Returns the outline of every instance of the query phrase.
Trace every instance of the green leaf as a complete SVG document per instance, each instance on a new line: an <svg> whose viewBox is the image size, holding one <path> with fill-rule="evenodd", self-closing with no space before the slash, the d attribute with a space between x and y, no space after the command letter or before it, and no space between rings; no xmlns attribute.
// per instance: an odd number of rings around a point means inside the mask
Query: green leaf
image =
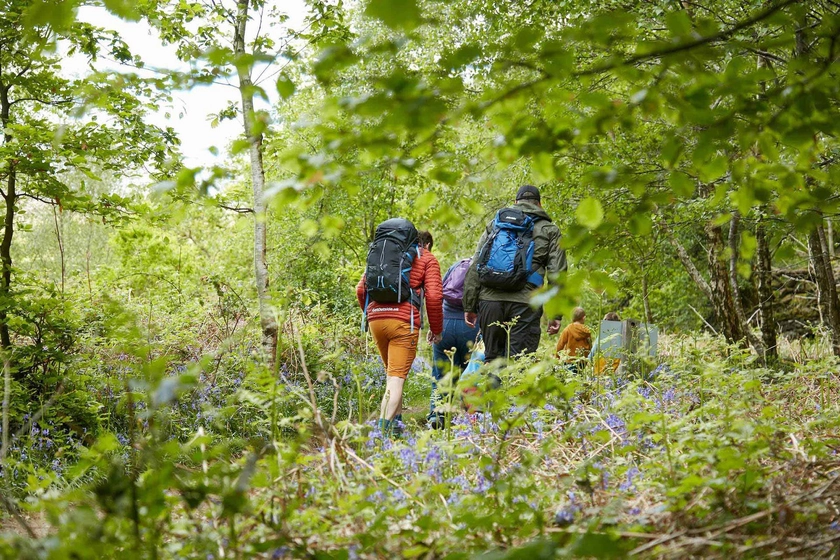
<svg viewBox="0 0 840 560"><path fill-rule="evenodd" d="M278 77L276 85L277 91L281 98L285 100L292 96L296 89L295 84L291 80L285 73L281 73Z"/></svg>
<svg viewBox="0 0 840 560"><path fill-rule="evenodd" d="M461 200L461 205L469 212L477 216L481 216L485 213L485 209L483 205L477 201L471 198L466 198Z"/></svg>
<svg viewBox="0 0 840 560"><path fill-rule="evenodd" d="M325 236L332 238L338 236L345 227L345 220L339 216L329 215L321 218L321 227Z"/></svg>
<svg viewBox="0 0 840 560"><path fill-rule="evenodd" d="M401 555L405 558L415 558L420 556L424 554L429 550L427 546L421 545L416 545L411 547L406 548L401 551Z"/></svg>
<svg viewBox="0 0 840 560"><path fill-rule="evenodd" d="M27 26L32 27L39 27L48 25L54 29L65 29L71 26L75 20L76 9L78 2L71 0L36 0L26 9L25 16L25 21Z"/></svg>
<svg viewBox="0 0 840 560"><path fill-rule="evenodd" d="M449 226L453 226L458 224L461 222L461 218L450 205L444 205L437 210L432 216L431 221L437 224Z"/></svg>
<svg viewBox="0 0 840 560"><path fill-rule="evenodd" d="M624 557L631 546L627 541L608 533L593 533L587 532L580 536L571 548L571 552L576 557L592 557L602 559L617 558Z"/></svg>
<svg viewBox="0 0 840 560"><path fill-rule="evenodd" d="M779 159L779 153L776 145L776 141L770 133L762 133L758 139L758 144L760 152L765 159L771 161L775 161Z"/></svg>
<svg viewBox="0 0 840 560"><path fill-rule="evenodd" d="M692 26L691 21L685 10L677 10L668 13L665 17L666 24L670 32L675 36L684 36L689 35L692 31Z"/></svg>
<svg viewBox="0 0 840 560"><path fill-rule="evenodd" d="M671 169L679 162L680 158L684 152L684 142L672 134L670 134L664 137L661 150L661 156L666 168Z"/></svg>
<svg viewBox="0 0 840 560"><path fill-rule="evenodd" d="M389 27L396 30L411 30L417 27L422 22L422 18L420 10L416 0L370 0L365 11L366 15L380 20Z"/></svg>
<svg viewBox="0 0 840 560"><path fill-rule="evenodd" d="M728 166L728 159L724 156L720 155L702 162L697 163L698 175L701 181L707 182L711 182L719 178L726 173Z"/></svg>
<svg viewBox="0 0 840 560"><path fill-rule="evenodd" d="M669 178L669 185L675 194L680 197L687 198L693 196L696 186L695 181L683 172L675 171L677 172L672 172Z"/></svg>
<svg viewBox="0 0 840 560"><path fill-rule="evenodd" d="M100 453L107 453L119 449L121 446L116 436L112 432L107 432L98 438L94 446L94 450Z"/></svg>
<svg viewBox="0 0 840 560"><path fill-rule="evenodd" d="M800 126L784 133L782 139L785 144L795 148L805 148L814 144L815 142L815 131L810 126Z"/></svg>
<svg viewBox="0 0 840 560"><path fill-rule="evenodd" d="M755 255L757 244L756 238L750 231L744 230L741 234L741 246L740 250L742 259L749 260Z"/></svg>
<svg viewBox="0 0 840 560"><path fill-rule="evenodd" d="M551 153L541 152L534 155L531 164L532 174L536 183L542 183L554 180L556 176L554 166L554 158Z"/></svg>
<svg viewBox="0 0 840 560"><path fill-rule="evenodd" d="M567 74L574 70L575 61L573 53L569 49L569 43L562 41L548 41L543 45L540 59L546 72L553 76L562 76Z"/></svg>
<svg viewBox="0 0 840 560"><path fill-rule="evenodd" d="M431 191L427 191L416 198L414 208L417 214L421 215L428 211L431 206L438 200L438 196L435 192Z"/></svg>
<svg viewBox="0 0 840 560"><path fill-rule="evenodd" d="M246 139L237 139L232 143L231 150L232 154L238 154L243 152L249 149L251 145L250 141Z"/></svg>
<svg viewBox="0 0 840 560"><path fill-rule="evenodd" d="M749 182L740 186L737 190L732 193L732 200L737 206L740 212L745 215L747 214L755 202L754 190Z"/></svg>
<svg viewBox="0 0 840 560"><path fill-rule="evenodd" d="M306 219L301 222L300 226L300 230L303 235L310 238L315 236L318 232L319 227L317 222L311 219Z"/></svg>
<svg viewBox="0 0 840 560"><path fill-rule="evenodd" d="M137 3L133 0L104 0L105 8L113 14L125 20L132 21L140 21L140 14L137 8Z"/></svg>
<svg viewBox="0 0 840 560"><path fill-rule="evenodd" d="M604 218L604 210L599 200L591 197L587 197L582 200L578 206L575 214L577 222L589 229L595 229L601 224Z"/></svg>
<svg viewBox="0 0 840 560"><path fill-rule="evenodd" d="M629 221L629 228L632 233L637 236L647 236L652 230L653 223L650 217L648 209L636 209Z"/></svg>
<svg viewBox="0 0 840 560"><path fill-rule="evenodd" d="M460 47L453 52L446 54L440 61L440 65L445 68L452 70L460 69L471 63L482 54L482 50L476 45L468 44Z"/></svg>
<svg viewBox="0 0 840 560"><path fill-rule="evenodd" d="M266 200L271 201L275 208L281 208L297 201L300 196L299 191L293 186L288 185L285 183L271 183L266 190L264 195Z"/></svg>

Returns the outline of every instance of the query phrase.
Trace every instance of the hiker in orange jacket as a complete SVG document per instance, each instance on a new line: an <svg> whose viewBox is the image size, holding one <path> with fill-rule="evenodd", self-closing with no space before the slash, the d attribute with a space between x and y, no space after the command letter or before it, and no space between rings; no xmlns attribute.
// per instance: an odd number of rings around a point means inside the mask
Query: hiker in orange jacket
<svg viewBox="0 0 840 560"><path fill-rule="evenodd" d="M410 287L420 295L420 305L416 306L410 300L399 303L379 303L369 300L366 311L369 327L385 366L387 379L386 388L388 399L380 427L386 432L391 430L391 422L401 412L404 383L416 355L422 318L421 309L424 296L431 336L430 341L434 343L439 341L443 330L442 285L439 263L431 251L433 240L429 232L421 231L419 235L420 255L413 261L409 279ZM364 310L367 298L366 279L363 275L355 290L360 307Z"/></svg>
<svg viewBox="0 0 840 560"><path fill-rule="evenodd" d="M568 368L575 373L579 371L587 357L592 347L592 343L591 330L584 324L586 316L584 309L580 307L576 307L573 312L572 321L562 332L557 344L556 351L557 356L566 363Z"/></svg>

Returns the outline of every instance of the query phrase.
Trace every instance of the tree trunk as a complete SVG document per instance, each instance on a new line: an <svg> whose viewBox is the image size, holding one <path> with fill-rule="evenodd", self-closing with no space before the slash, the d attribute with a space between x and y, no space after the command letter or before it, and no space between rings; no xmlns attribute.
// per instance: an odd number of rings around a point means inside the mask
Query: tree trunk
<svg viewBox="0 0 840 560"><path fill-rule="evenodd" d="M249 142L251 180L254 199L253 206L255 218L254 253L255 276L259 307L263 352L270 365L274 364L276 357L278 329L274 312L271 305L268 289L269 281L267 262L267 233L266 210L264 199L265 174L263 164L262 142L263 138L262 128L263 124L256 121L253 100L253 85L250 74L250 66L238 63L245 57L245 37L249 8L249 0L238 0L237 5L236 28L234 34L234 48L242 105L245 136Z"/></svg>
<svg viewBox="0 0 840 560"><path fill-rule="evenodd" d="M669 226L663 219L660 223L668 236L669 241L676 251L677 255L690 277L704 294L710 302L713 298L712 291L710 286L697 268L686 250L673 233Z"/></svg>
<svg viewBox="0 0 840 560"><path fill-rule="evenodd" d="M840 356L840 302L838 302L836 284L831 263L830 254L824 230L822 213L817 209L816 211L820 218L818 224L809 236L809 255L813 266L818 288L818 294L824 317L829 326L832 336L832 347L834 356ZM808 28L808 11L803 11L801 16L802 20L800 25L795 34L795 54L797 58L804 58L809 50L808 38L805 33ZM810 176L806 178L806 184L813 185L814 179Z"/></svg>
<svg viewBox="0 0 840 560"><path fill-rule="evenodd" d="M649 301L649 292L648 288L647 275L645 271L643 271L642 276L642 282L643 302L646 322L649 324L653 324L653 319Z"/></svg>
<svg viewBox="0 0 840 560"><path fill-rule="evenodd" d="M719 325L726 339L730 342L742 342L745 336L741 323L735 315L734 306L729 280L729 274L722 258L723 240L721 228L710 223L706 228L706 234L709 242L708 257L710 276L708 283L691 259L689 254L676 237L666 222L663 219L660 223L668 237L671 244L677 252L677 256L694 282L712 304Z"/></svg>
<svg viewBox="0 0 840 560"><path fill-rule="evenodd" d="M2 274L0 274L0 345L4 351L10 351L12 347L8 324L8 311L11 305L12 298L11 293L11 286L12 266L11 249L14 227L15 208L17 196L16 191L16 172L10 170L7 182L7 187L4 197L6 206L3 227L3 236L0 242L0 261L2 268Z"/></svg>
<svg viewBox="0 0 840 560"><path fill-rule="evenodd" d="M6 191L2 195L5 200L5 210L2 241L0 241L0 281L0 346L7 358L12 347L8 323L8 312L12 302L11 287L12 266L11 249L14 230L14 221L17 197L16 188L16 174L14 161L9 160L8 165ZM0 117L4 130L4 146L8 146L12 140L9 130L10 113L11 105L8 95L9 85L0 84Z"/></svg>
<svg viewBox="0 0 840 560"><path fill-rule="evenodd" d="M737 320L740 324L745 335L750 344L755 350L764 365L766 365L766 351L761 339L758 338L751 330L742 304L738 282L737 264L740 251L739 248L739 238L740 214L737 210L732 213L732 218L730 222L729 237L729 247L730 251L729 268L729 282L732 296L734 313Z"/></svg>
<svg viewBox="0 0 840 560"><path fill-rule="evenodd" d="M809 235L808 244L808 267L810 275L814 280L817 287L816 292L816 306L819 317L819 324L824 326L828 324L828 316L825 305L824 294L821 288L823 284L818 276L822 273L822 269L817 270L815 263L817 262L815 255L815 245L812 241Z"/></svg>
<svg viewBox="0 0 840 560"><path fill-rule="evenodd" d="M771 285L772 279L772 262L764 224L764 216L762 212L756 227L757 256L756 269L759 315L762 337L765 350L765 360L769 365L778 360L777 343L776 333L777 329L774 310L775 302L774 293Z"/></svg>
<svg viewBox="0 0 840 560"><path fill-rule="evenodd" d="M837 296L836 283L831 265L825 234L822 224L819 224L809 235L809 253L818 289L819 301L822 308L824 318L832 334L832 348L835 356L840 356L840 304Z"/></svg>
<svg viewBox="0 0 840 560"><path fill-rule="evenodd" d="M720 226L709 223L705 229L707 240L709 244L707 252L710 275L711 301L722 331L727 340L732 343L743 343L745 339L745 334L743 326L737 315L727 267L722 257L724 247L722 230Z"/></svg>

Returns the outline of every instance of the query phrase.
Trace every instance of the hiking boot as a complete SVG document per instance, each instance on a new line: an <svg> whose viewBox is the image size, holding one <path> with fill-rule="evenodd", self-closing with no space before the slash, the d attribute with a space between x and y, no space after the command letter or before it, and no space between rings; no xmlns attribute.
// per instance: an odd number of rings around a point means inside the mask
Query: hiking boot
<svg viewBox="0 0 840 560"><path fill-rule="evenodd" d="M391 420L383 419L385 418L379 418L377 425L379 429L382 434L383 438L387 438L391 436L393 424Z"/></svg>
<svg viewBox="0 0 840 560"><path fill-rule="evenodd" d="M399 439L403 436L406 426L402 419L402 413L397 414L391 422L391 434L394 438Z"/></svg>
<svg viewBox="0 0 840 560"><path fill-rule="evenodd" d="M427 425L428 429L436 430L440 430L444 429L445 425L445 419L443 415L437 414L431 414L427 419Z"/></svg>

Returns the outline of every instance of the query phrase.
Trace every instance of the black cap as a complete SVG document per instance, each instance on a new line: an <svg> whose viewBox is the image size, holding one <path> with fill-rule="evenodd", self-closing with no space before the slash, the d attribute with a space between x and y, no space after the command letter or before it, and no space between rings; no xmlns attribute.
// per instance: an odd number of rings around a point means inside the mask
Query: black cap
<svg viewBox="0 0 840 560"><path fill-rule="evenodd" d="M539 189L537 187L530 185L525 185L520 187L517 193L516 198L517 201L521 200L528 199L539 201L541 200Z"/></svg>

